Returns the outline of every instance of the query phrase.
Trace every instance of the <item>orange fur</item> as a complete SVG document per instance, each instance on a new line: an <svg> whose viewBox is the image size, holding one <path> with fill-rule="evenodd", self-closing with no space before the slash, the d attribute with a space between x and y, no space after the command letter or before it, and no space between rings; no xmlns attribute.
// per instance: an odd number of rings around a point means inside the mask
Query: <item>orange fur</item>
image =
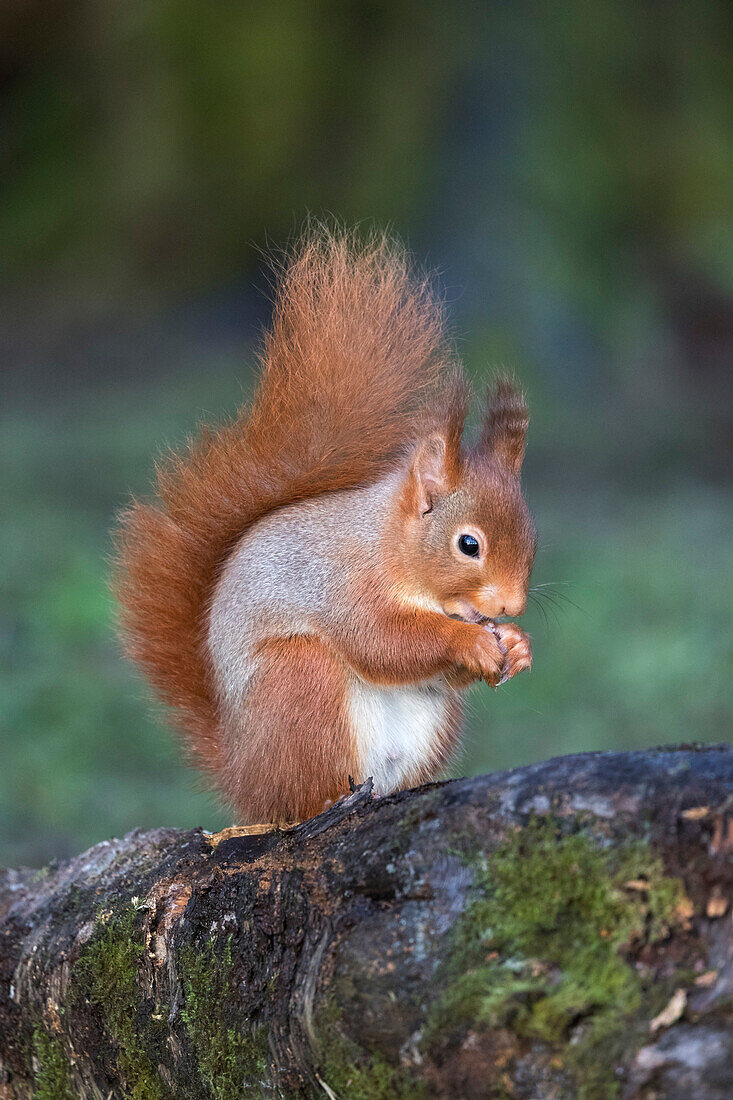
<svg viewBox="0 0 733 1100"><path fill-rule="evenodd" d="M362 629L354 630L352 620L332 624L332 645L350 667L366 680L374 684L391 685L421 682L458 669L471 671L471 679L483 678L495 685L501 675L503 656L493 635L482 626L417 609L403 609L386 599L378 587L347 593L352 605L359 607Z"/></svg>
<svg viewBox="0 0 733 1100"><path fill-rule="evenodd" d="M355 748L346 715L346 674L343 664L318 638L297 637L274 639L260 649L258 669L251 692L250 703L236 738L228 744L227 762L223 772L227 799L252 821L292 822L302 820L321 812L327 802L333 801L348 791L348 776L356 771Z"/></svg>
<svg viewBox="0 0 733 1100"><path fill-rule="evenodd" d="M308 232L280 272L272 326L264 342L261 379L253 403L228 426L203 432L184 452L161 463L157 472L158 501L150 504L134 502L121 520L115 583L127 652L143 667L162 698L173 707L191 750L205 769L219 774L226 765L219 726L218 705L205 642L206 619L211 596L223 565L242 534L264 515L282 506L331 491L364 485L390 469L404 449L439 426L452 440L459 439L465 413L465 388L443 337L443 309L426 280L415 277L403 252L385 237L374 236L361 247L349 233Z"/></svg>
<svg viewBox="0 0 733 1100"><path fill-rule="evenodd" d="M523 460L527 432L529 421L526 404L522 395L508 379L503 378L497 380L493 388L486 395L486 415L480 445L480 451L493 453L513 474L518 474Z"/></svg>

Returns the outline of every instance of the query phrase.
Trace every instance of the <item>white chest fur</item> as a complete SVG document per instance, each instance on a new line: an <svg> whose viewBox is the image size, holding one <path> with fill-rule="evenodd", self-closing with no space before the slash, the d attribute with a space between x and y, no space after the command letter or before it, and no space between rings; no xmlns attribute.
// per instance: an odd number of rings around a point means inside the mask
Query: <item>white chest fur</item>
<svg viewBox="0 0 733 1100"><path fill-rule="evenodd" d="M445 686L434 681L416 685L389 687L374 685L354 678L350 692L350 711L357 742L362 771L361 779L373 777L375 794L383 795L399 788L412 773L435 757L438 745L439 733L447 718L448 698Z"/></svg>

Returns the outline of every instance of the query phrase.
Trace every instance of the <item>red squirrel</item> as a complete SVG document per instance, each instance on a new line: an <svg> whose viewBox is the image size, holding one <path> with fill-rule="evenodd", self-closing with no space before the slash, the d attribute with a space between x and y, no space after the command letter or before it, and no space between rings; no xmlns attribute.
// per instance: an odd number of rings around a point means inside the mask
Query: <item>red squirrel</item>
<svg viewBox="0 0 733 1100"><path fill-rule="evenodd" d="M384 794L437 778L457 748L461 719L460 691L477 678L496 686L531 665L530 639L516 624L495 620L524 613L536 544L535 529L519 484L528 420L524 398L504 379L489 392L481 434L471 447L461 443L470 391L445 335L444 309L429 280L416 274L402 247L380 235L359 244L354 233L309 229L279 270L273 318L261 352L261 377L252 403L230 424L203 433L158 469L157 503L133 503L120 522L116 581L125 645L165 701L173 707L189 748L243 822L291 822L313 816L349 790L349 779L373 778L375 793Z"/></svg>

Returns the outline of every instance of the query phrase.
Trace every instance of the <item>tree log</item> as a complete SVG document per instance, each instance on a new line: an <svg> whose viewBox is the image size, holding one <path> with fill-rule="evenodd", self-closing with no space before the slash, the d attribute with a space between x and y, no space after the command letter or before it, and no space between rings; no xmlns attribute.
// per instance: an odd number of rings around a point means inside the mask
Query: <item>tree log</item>
<svg viewBox="0 0 733 1100"><path fill-rule="evenodd" d="M725 1100L733 1097L733 749L687 746L678 749L571 756L499 774L432 785L376 800L365 783L319 816L289 830L243 835L160 829L102 843L74 859L42 870L0 871L0 1097L16 1100L234 1098L523 1098L527 1100Z"/></svg>

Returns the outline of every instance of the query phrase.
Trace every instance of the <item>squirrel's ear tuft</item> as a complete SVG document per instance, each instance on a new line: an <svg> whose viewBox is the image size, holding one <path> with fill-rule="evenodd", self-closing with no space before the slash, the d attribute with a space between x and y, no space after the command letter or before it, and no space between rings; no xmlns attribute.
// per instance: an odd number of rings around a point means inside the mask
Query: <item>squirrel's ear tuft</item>
<svg viewBox="0 0 733 1100"><path fill-rule="evenodd" d="M426 515L431 511L435 497L450 490L454 485L457 473L456 464L457 456L452 453L453 449L443 434L436 433L429 436L418 445L412 461L411 472L414 494L414 504L420 515Z"/></svg>
<svg viewBox="0 0 733 1100"><path fill-rule="evenodd" d="M526 402L523 394L509 379L499 378L487 394L485 419L478 450L494 457L513 474L519 475L524 455L529 418Z"/></svg>

